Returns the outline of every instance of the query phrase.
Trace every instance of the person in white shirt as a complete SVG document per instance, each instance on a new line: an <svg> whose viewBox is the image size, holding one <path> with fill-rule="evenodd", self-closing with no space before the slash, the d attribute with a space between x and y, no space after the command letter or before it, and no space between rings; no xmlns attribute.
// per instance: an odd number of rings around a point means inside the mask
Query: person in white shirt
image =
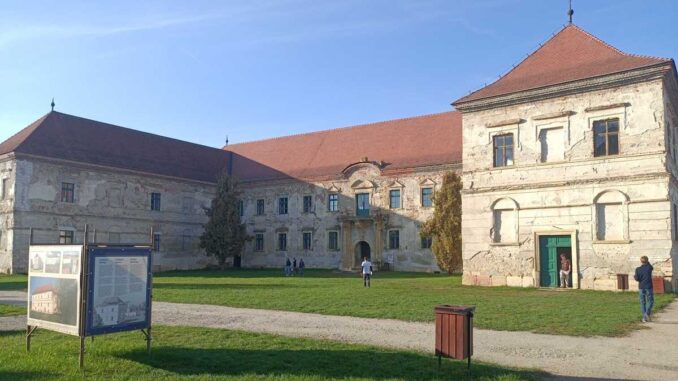
<svg viewBox="0 0 678 381"><path fill-rule="evenodd" d="M365 257L362 263L361 264L362 272L364 283L364 287L370 287L370 278L372 274L373 269L372 268L372 263L367 259L369 258Z"/></svg>

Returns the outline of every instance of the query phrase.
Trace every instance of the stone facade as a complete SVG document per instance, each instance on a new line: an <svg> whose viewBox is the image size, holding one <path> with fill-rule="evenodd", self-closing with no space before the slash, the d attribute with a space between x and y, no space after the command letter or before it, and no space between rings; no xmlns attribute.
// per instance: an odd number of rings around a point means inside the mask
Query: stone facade
<svg viewBox="0 0 678 381"><path fill-rule="evenodd" d="M377 163L363 162L348 167L341 178L330 180L282 181L266 184L257 183L245 185L243 219L251 236L262 235L263 246L255 240L248 243L242 257L242 266L247 267L283 267L286 258L303 258L307 267L351 269L356 268L362 260L363 250L369 250L369 256L378 266L387 263L390 269L398 271L439 271L430 248L423 247L419 231L422 223L431 217L433 208L422 206L422 190L428 188L434 191L440 187L444 172L459 168L452 165L414 169L406 173L389 173L381 170ZM356 194L366 194L369 201L369 212L357 212ZM400 204L393 208L389 207L391 191L399 194ZM331 211L329 205L330 195L337 195L337 211ZM287 198L287 214L279 213L280 198ZM389 236L393 230L398 234L398 248L393 248ZM285 234L286 248L281 250L279 242L280 234ZM310 233L311 243L304 249L304 233ZM330 244L330 233L337 235L337 247ZM264 202L264 214L258 215L257 204ZM305 210L304 200L305 196L311 199Z"/></svg>
<svg viewBox="0 0 678 381"><path fill-rule="evenodd" d="M617 273L632 275L641 255L647 255L655 267L655 273L675 282L674 267L676 252L672 231L672 202L676 204L675 176L666 167L676 168L667 151L667 136L672 126L666 121L665 104L670 103L665 94L664 78L656 77L652 80L619 85L609 88L496 107L491 106L462 113L464 129L463 170L463 232L464 284L501 285L532 287L544 286L545 271L540 265L540 240L544 237L567 237L571 238L572 282L574 287L611 290L617 288ZM593 123L606 120L618 120L619 153L594 157ZM513 136L514 163L499 167L494 167L495 136ZM555 139L544 138L552 132ZM638 286L631 280L630 287Z"/></svg>
<svg viewBox="0 0 678 381"><path fill-rule="evenodd" d="M159 248L154 253L154 271L205 267L211 262L198 247L198 238L202 232L202 226L206 221L202 207L209 204L214 194L214 185L210 184L106 168L34 158L20 158L9 158L0 164L0 177L9 181L9 193L1 203L2 234L0 250L0 268L5 272L26 272L30 235L32 230L34 243L55 243L69 241L72 233L72 243L83 243L85 224L91 231L90 240L99 243L151 243L151 228L157 236L155 245ZM63 198L63 184L74 184L72 202L67 198ZM160 193L160 210L151 210L151 193Z"/></svg>

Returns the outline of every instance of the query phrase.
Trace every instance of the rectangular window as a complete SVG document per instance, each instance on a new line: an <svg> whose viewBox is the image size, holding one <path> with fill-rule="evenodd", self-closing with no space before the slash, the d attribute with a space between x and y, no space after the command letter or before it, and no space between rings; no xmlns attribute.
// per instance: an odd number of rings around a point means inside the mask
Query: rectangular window
<svg viewBox="0 0 678 381"><path fill-rule="evenodd" d="M388 235L389 239L389 249L399 249L399 230L390 230Z"/></svg>
<svg viewBox="0 0 678 381"><path fill-rule="evenodd" d="M260 252L264 250L264 234L262 233L256 233L255 236L255 245L254 250L258 252Z"/></svg>
<svg viewBox="0 0 678 381"><path fill-rule="evenodd" d="M617 118L605 120L594 121L593 125L594 141L594 156L596 157L614 155L619 154L619 119Z"/></svg>
<svg viewBox="0 0 678 381"><path fill-rule="evenodd" d="M389 207L392 209L396 209L401 207L400 204L401 203L400 198L400 191L401 190L398 189L394 190L390 190L389 193Z"/></svg>
<svg viewBox="0 0 678 381"><path fill-rule="evenodd" d="M331 250L337 250L339 249L338 242L338 232L336 231L330 231L328 234L328 249Z"/></svg>
<svg viewBox="0 0 678 381"><path fill-rule="evenodd" d="M242 217L244 216L244 202L243 200L239 200L238 204L238 208L239 216Z"/></svg>
<svg viewBox="0 0 678 381"><path fill-rule="evenodd" d="M432 245L432 238L430 237L421 237L421 248L424 249L430 249Z"/></svg>
<svg viewBox="0 0 678 381"><path fill-rule="evenodd" d="M283 215L289 214L288 213L288 198L286 197L280 197L278 200L278 214Z"/></svg>
<svg viewBox="0 0 678 381"><path fill-rule="evenodd" d="M539 138L541 149L541 163L564 161L564 141L563 128L550 128L541 130L539 134Z"/></svg>
<svg viewBox="0 0 678 381"><path fill-rule="evenodd" d="M338 194L329 194L328 199L328 211L329 211L333 212L338 211Z"/></svg>
<svg viewBox="0 0 678 381"><path fill-rule="evenodd" d="M257 207L256 212L257 210L257 215L264 215L265 211L265 201L262 199L258 199L257 202Z"/></svg>
<svg viewBox="0 0 678 381"><path fill-rule="evenodd" d="M153 251L160 251L161 247L161 235L158 233L154 233L153 240Z"/></svg>
<svg viewBox="0 0 678 381"><path fill-rule="evenodd" d="M74 189L75 185L72 183L62 183L61 196L61 202L68 203L73 203L74 201Z"/></svg>
<svg viewBox="0 0 678 381"><path fill-rule="evenodd" d="M0 191L1 193L1 199L4 200L9 199L9 179L5 178L6 179L2 179L2 187Z"/></svg>
<svg viewBox="0 0 678 381"><path fill-rule="evenodd" d="M151 193L151 210L156 211L160 211L161 207L161 194L159 193Z"/></svg>
<svg viewBox="0 0 678 381"><path fill-rule="evenodd" d="M278 236L278 250L281 251L286 251L287 249L287 234L285 233L279 233Z"/></svg>
<svg viewBox="0 0 678 381"><path fill-rule="evenodd" d="M369 193L357 193L356 196L356 216L369 216L370 212L370 208Z"/></svg>
<svg viewBox="0 0 678 381"><path fill-rule="evenodd" d="M303 197L303 212L306 213L310 213L313 211L313 207L312 196L308 195Z"/></svg>
<svg viewBox="0 0 678 381"><path fill-rule="evenodd" d="M512 166L514 163L513 156L514 158L513 134L506 134L502 135L498 135L493 137L494 152L494 167Z"/></svg>
<svg viewBox="0 0 678 381"><path fill-rule="evenodd" d="M109 243L113 244L117 244L121 243L121 233L117 232L109 232Z"/></svg>
<svg viewBox="0 0 678 381"><path fill-rule="evenodd" d="M60 230L59 239L59 243L62 244L73 244L74 242L74 231L72 230Z"/></svg>
<svg viewBox="0 0 678 381"><path fill-rule="evenodd" d="M433 193L433 188L422 188L421 191L421 205L424 207L430 207L433 205L433 201L432 197Z"/></svg>
<svg viewBox="0 0 678 381"><path fill-rule="evenodd" d="M303 232L302 236L303 238L303 249L306 250L312 250L312 232Z"/></svg>

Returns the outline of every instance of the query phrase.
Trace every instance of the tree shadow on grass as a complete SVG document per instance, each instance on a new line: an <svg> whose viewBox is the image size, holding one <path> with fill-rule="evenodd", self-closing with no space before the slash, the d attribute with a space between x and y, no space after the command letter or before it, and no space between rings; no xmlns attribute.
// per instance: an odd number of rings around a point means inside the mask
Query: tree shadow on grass
<svg viewBox="0 0 678 381"><path fill-rule="evenodd" d="M0 380L14 381L31 380L33 381L38 380L53 380L56 376L55 374L44 372L24 372L4 371L0 370Z"/></svg>
<svg viewBox="0 0 678 381"><path fill-rule="evenodd" d="M27 281L13 281L9 282L0 282L0 291L23 291L27 289Z"/></svg>
<svg viewBox="0 0 678 381"><path fill-rule="evenodd" d="M159 273L154 276L157 278L166 278L175 277L179 278L188 277L215 278L229 277L230 278L251 278L274 277L285 278L282 267L279 269L241 269L217 270L178 270ZM298 275L293 278L351 278L356 277L357 272L349 272L327 269L306 269L303 277ZM450 276L446 274L436 274L416 272L387 272L381 271L377 273L379 277L391 279L435 278L446 277L452 278L456 276Z"/></svg>
<svg viewBox="0 0 678 381"><path fill-rule="evenodd" d="M441 379L450 380L469 379L465 362L443 359L442 366L439 371L437 358L417 353L359 350L301 350L279 349L253 350L226 348L203 349L199 348L161 347L154 348L151 356L140 350L119 354L122 358L181 375L219 375L242 376L248 375L279 376L315 376L324 379L366 378L380 380L390 379L419 380ZM488 380L503 377L513 380L529 380L536 379L536 373L510 370L483 364L472 364L473 379L482 378Z"/></svg>
<svg viewBox="0 0 678 381"><path fill-rule="evenodd" d="M263 290L267 289L294 288L306 288L306 286L289 284L278 284L280 283L272 284L216 284L194 283L175 283L159 282L153 284L153 288L157 290L159 289L178 290L252 290L259 289Z"/></svg>

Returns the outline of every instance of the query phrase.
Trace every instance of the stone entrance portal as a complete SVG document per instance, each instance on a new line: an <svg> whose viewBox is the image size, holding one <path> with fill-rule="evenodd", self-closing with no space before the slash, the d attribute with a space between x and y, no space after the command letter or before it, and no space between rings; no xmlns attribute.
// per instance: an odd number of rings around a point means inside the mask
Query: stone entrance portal
<svg viewBox="0 0 678 381"><path fill-rule="evenodd" d="M370 246L367 242L363 241L361 241L356 244L355 249L355 262L354 264L356 267L360 265L365 257L366 257L371 260L371 250Z"/></svg>

